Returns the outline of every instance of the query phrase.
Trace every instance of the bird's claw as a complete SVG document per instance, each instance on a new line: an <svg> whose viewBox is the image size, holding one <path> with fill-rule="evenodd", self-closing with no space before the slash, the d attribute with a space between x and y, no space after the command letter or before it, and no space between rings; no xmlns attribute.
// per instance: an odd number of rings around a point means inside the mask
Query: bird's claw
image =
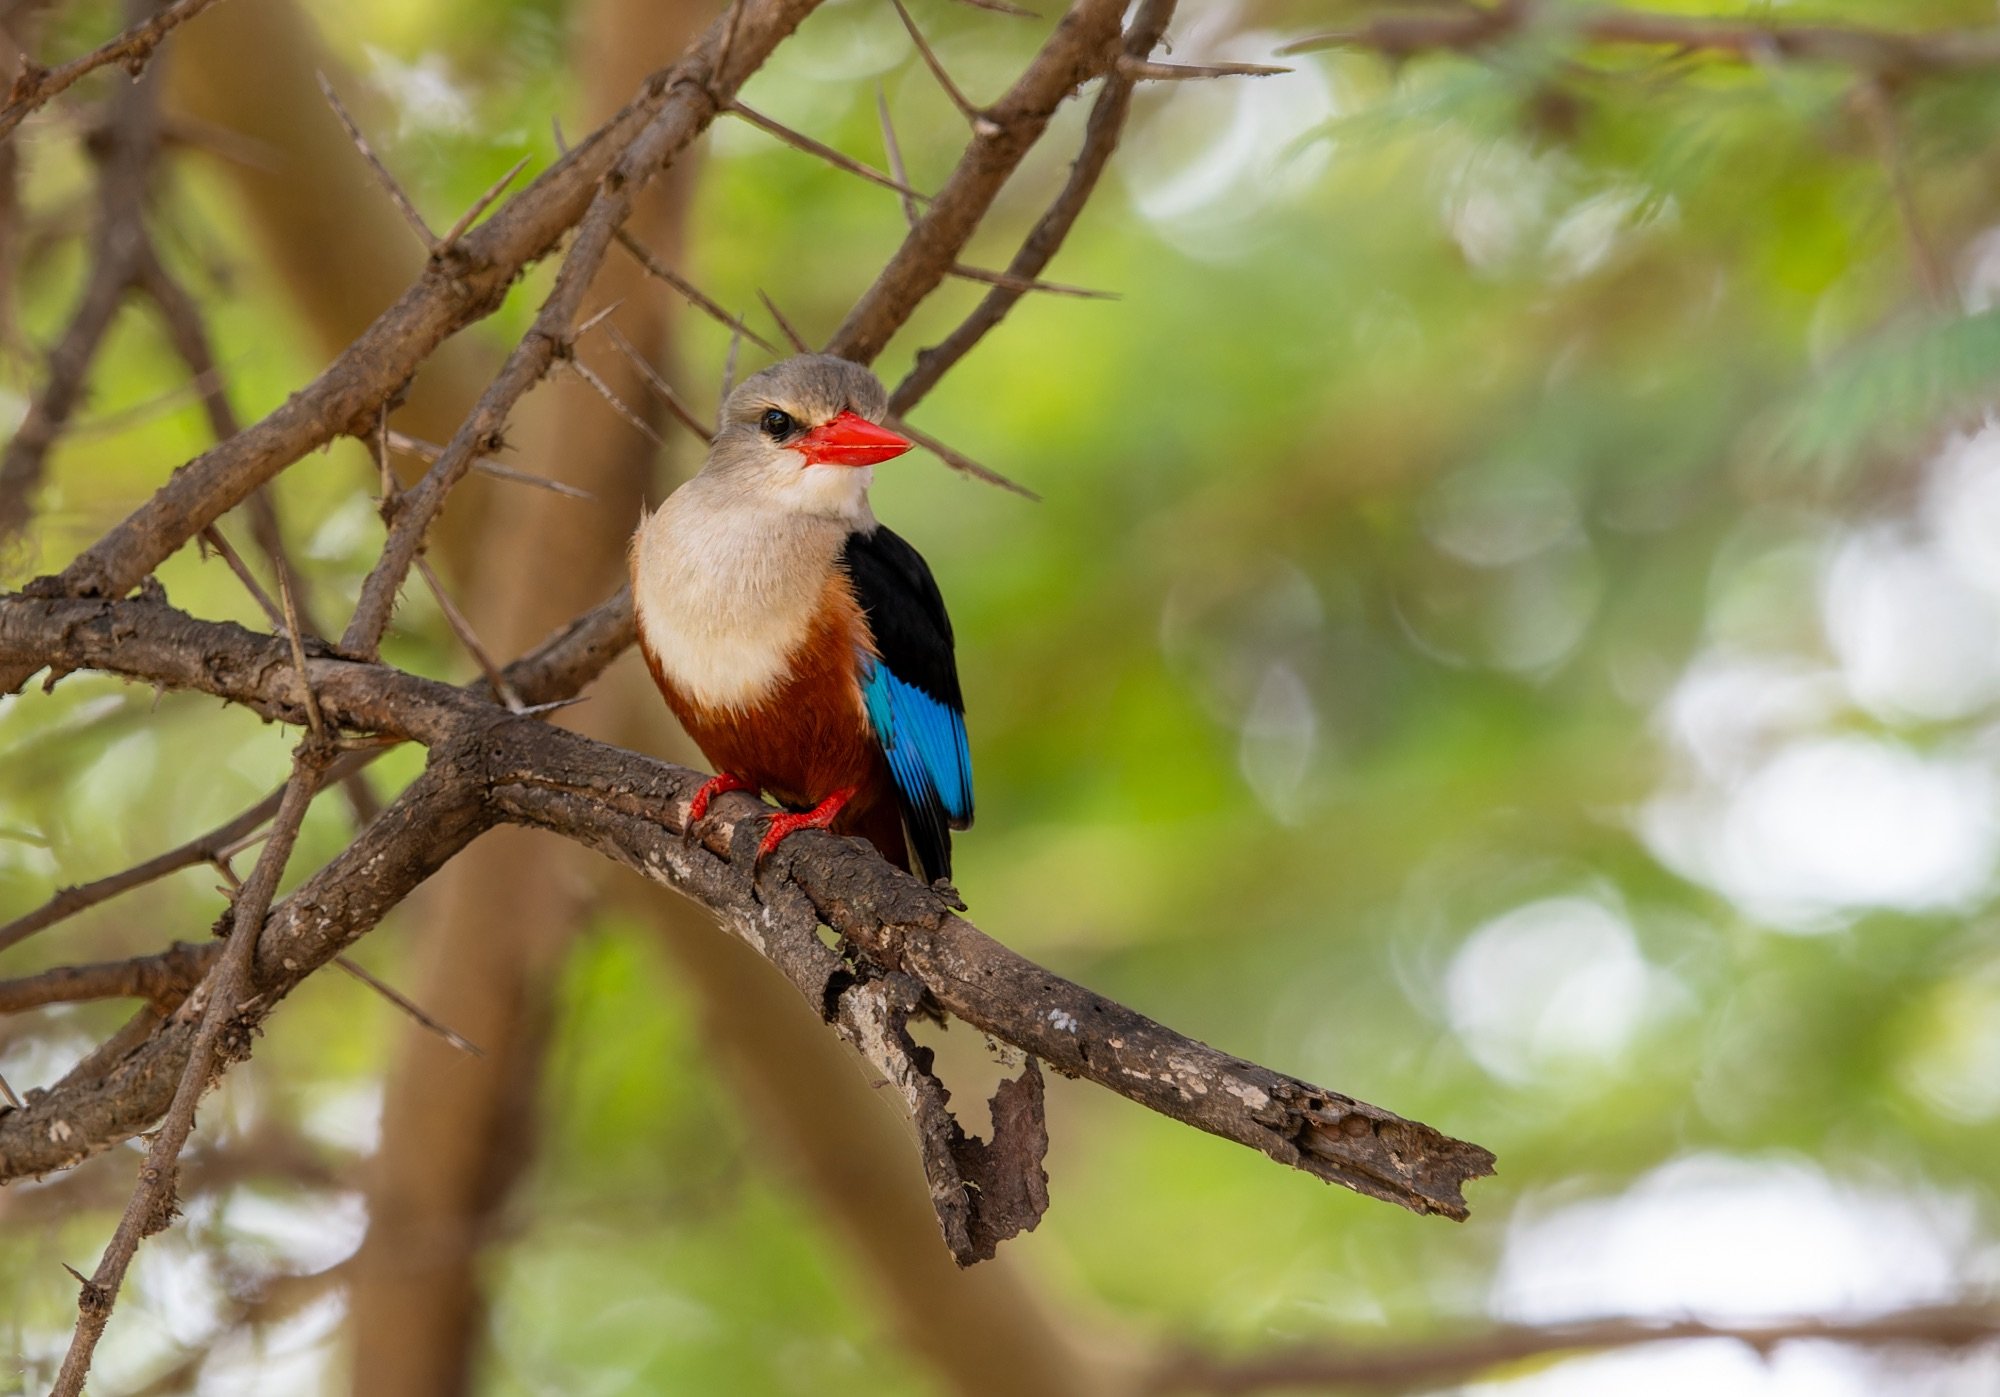
<svg viewBox="0 0 2000 1397"><path fill-rule="evenodd" d="M782 812L769 817L752 868L760 868L768 856L775 852L784 839L803 829L828 829L855 792L855 788L843 788L830 795L807 813Z"/></svg>
<svg viewBox="0 0 2000 1397"><path fill-rule="evenodd" d="M757 789L756 783L735 774L724 772L706 780L690 800L688 812L682 831L683 843L690 845L700 842L705 835L709 806L715 797L732 791Z"/></svg>

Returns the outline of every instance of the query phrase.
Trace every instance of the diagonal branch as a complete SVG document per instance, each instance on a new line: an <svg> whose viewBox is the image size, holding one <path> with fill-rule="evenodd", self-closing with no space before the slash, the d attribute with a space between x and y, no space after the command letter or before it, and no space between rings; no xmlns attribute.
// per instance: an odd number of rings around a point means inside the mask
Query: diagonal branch
<svg viewBox="0 0 2000 1397"><path fill-rule="evenodd" d="M1130 107L1135 78L1120 65L1107 76L1089 115L1083 146L1062 189L1009 264L1006 274L1020 281L1036 280L1060 247L1088 201L1121 136ZM906 414L1012 309L1024 292L1004 284L989 292L959 326L938 345L918 351L912 369L891 393L891 409ZM1159 44L1174 13L1175 0L1143 0L1123 41L1122 59L1144 59Z"/></svg>
<svg viewBox="0 0 2000 1397"><path fill-rule="evenodd" d="M95 70L117 62L136 79L150 56L169 31L213 5L216 0L177 0L84 56L51 70L28 62L15 81L4 106L0 106L0 139L5 139L24 118Z"/></svg>
<svg viewBox="0 0 2000 1397"><path fill-rule="evenodd" d="M107 1323L129 1266L143 1238L164 1229L178 1212L175 1190L179 1156L192 1131L198 1102L231 1062L248 1055L248 1029L238 1021L250 983L249 970L269 906L330 753L317 743L301 746L270 837L252 874L231 907L229 939L198 994L185 1005L182 1018L200 1013L165 1119L153 1136L133 1195L96 1269L81 1288L78 1322L50 1397L80 1397L94 1351Z"/></svg>
<svg viewBox="0 0 2000 1397"><path fill-rule="evenodd" d="M214 959L217 948L176 941L167 951L115 961L55 967L37 974L0 982L0 1014L11 1014L46 1005L120 997L141 998L166 1007L178 1003L195 987Z"/></svg>
<svg viewBox="0 0 2000 1397"><path fill-rule="evenodd" d="M699 774L514 716L472 694L376 665L323 657L308 662L308 679L331 724L411 736L434 748L423 799L458 803L454 830L497 818L549 828L697 899L775 964L830 1021L838 1019L843 994L884 974L909 974L944 1010L1070 1075L1085 1077L1156 1111L1253 1148L1297 1169L1418 1212L1464 1217L1463 1183L1490 1172L1490 1153L1374 1106L1216 1051L1027 961L960 918L940 896L851 841L803 833L781 847L767 876L753 883L748 874L765 807L742 797L723 801L695 846L679 834ZM0 662L41 654L65 670L89 667L214 694L289 722L301 720L304 682L291 672L282 642L228 624L201 622L157 601L71 601L0 597ZM287 935L276 973L260 958L259 986L279 995L371 925L345 921L314 891L311 931ZM516 680L530 701L553 696L537 679L584 674L619 610L608 604L603 618L565 634ZM52 1166L44 1128L57 1091L0 1123L0 1178ZM854 951L845 963L816 937L823 922ZM67 1136L74 1150L103 1148L113 1136ZM405 831L420 855L436 852L437 836ZM92 1120L128 1119L96 1107ZM364 916L377 919L387 906L370 902ZM388 813L354 847L370 844Z"/></svg>
<svg viewBox="0 0 2000 1397"><path fill-rule="evenodd" d="M706 126L747 77L819 2L815 0L749 0L732 22L729 52L719 53L725 22L714 24L674 66L652 76L632 104L465 235L449 256L431 260L422 277L316 378L267 417L182 467L143 505L69 565L59 577L38 582L35 589L46 595L123 595L214 519L284 468L339 435L373 431L381 407L449 335L495 310L509 285L527 264L547 254L584 213L599 186L630 144L663 112L674 115L684 142ZM16 690L27 675L16 667L0 667L0 694Z"/></svg>
<svg viewBox="0 0 2000 1397"><path fill-rule="evenodd" d="M401 587L429 527L450 492L480 454L497 449L512 406L556 363L570 354L571 328L616 231L628 216L634 195L698 135L720 110L718 98L703 90L704 103L670 103L639 132L608 173L579 225L555 283L528 333L520 340L468 418L421 481L401 499L383 553L367 579L339 648L346 654L371 658L377 651Z"/></svg>
<svg viewBox="0 0 2000 1397"><path fill-rule="evenodd" d="M730 106L730 111L784 142L837 168L894 191L907 200L928 201L930 196L923 194L898 179L885 174L813 138L784 125L736 100Z"/></svg>
<svg viewBox="0 0 2000 1397"><path fill-rule="evenodd" d="M919 304L948 274L1003 185L1042 134L1057 107L1082 83L1101 74L1115 59L1121 6L1113 0L1077 0L1014 86L985 112L960 162L917 224L829 341L826 351L864 363L871 363ZM898 411L910 405L891 401Z"/></svg>
<svg viewBox="0 0 2000 1397"><path fill-rule="evenodd" d="M22 531L32 517L34 496L43 479L47 455L82 400L94 361L128 292L136 285L144 265L147 245L143 222L150 183L150 164L160 137L155 99L159 75L153 71L127 86L113 101L98 162L96 208L90 242L89 272L83 293L48 361L48 372L25 417L0 456L0 545ZM144 6L133 0L127 12L141 13Z"/></svg>

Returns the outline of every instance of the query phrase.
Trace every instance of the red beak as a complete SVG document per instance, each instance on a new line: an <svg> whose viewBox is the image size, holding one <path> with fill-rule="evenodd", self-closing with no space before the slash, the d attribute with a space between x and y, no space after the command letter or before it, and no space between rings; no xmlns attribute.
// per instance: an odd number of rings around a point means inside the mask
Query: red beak
<svg viewBox="0 0 2000 1397"><path fill-rule="evenodd" d="M889 460L910 450L913 443L901 436L869 421L850 410L844 410L830 421L810 431L789 447L803 453L808 464L866 466Z"/></svg>

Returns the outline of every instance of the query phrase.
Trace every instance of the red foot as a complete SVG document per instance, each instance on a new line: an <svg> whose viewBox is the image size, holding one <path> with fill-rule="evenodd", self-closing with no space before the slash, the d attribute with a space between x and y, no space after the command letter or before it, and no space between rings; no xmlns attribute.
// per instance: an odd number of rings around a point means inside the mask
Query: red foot
<svg viewBox="0 0 2000 1397"><path fill-rule="evenodd" d="M755 783L735 774L725 772L709 779L698 789L690 803L687 825L691 827L705 818L710 803L715 797L733 791L758 789Z"/></svg>
<svg viewBox="0 0 2000 1397"><path fill-rule="evenodd" d="M770 817L765 835L756 854L758 864L770 855L786 837L803 829L827 829L855 794L857 787L838 789L807 813L783 813Z"/></svg>

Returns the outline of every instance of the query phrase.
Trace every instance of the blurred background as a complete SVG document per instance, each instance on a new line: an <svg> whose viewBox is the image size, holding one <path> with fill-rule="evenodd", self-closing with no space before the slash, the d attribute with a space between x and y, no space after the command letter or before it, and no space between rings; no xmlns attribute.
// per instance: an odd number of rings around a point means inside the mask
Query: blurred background
<svg viewBox="0 0 2000 1397"><path fill-rule="evenodd" d="M2000 1271L2000 423L2000 68L1882 83L1851 67L1579 45L1556 18L1475 55L1275 50L1381 12L1337 3L1188 3L1171 57L1287 63L1285 76L1147 86L1105 181L1049 276L1120 298L1031 297L912 415L917 425L1042 492L1035 505L910 457L878 471L876 511L929 557L955 617L980 797L957 877L978 924L1038 961L1216 1045L1489 1145L1501 1162L1459 1227L1334 1190L1078 1082L1050 1083L1052 1209L1038 1230L961 1276L936 1239L908 1126L784 984L689 909L568 845L516 830L491 834L357 948L357 959L486 1051L461 1054L345 975L310 980L201 1115L178 1226L143 1248L95 1369L103 1394L1124 1393L1179 1347L1232 1356L1299 1342L1439 1342L1500 1321L1859 1314L1992 1294ZM355 157L311 80L323 70L436 228L524 155L538 171L714 16L687 0L228 0L163 48L166 145L154 192L156 237L206 312L234 408L253 421L312 376L420 271L424 252ZM209 701L83 676L0 703L0 921L216 826L281 781L293 736ZM476 477L456 495L434 558L488 648L512 656L616 587L636 511L699 460L700 443L662 417L658 449L572 376L542 386L517 414L509 463L591 492L579 500ZM638 238L774 341L760 289L819 343L904 235L897 197L727 120L640 211ZM58 567L209 441L207 421L155 319L136 308L115 327L6 583ZM920 189L945 177L966 133L886 3L829 0L745 91L756 108L880 166L879 91ZM1478 1394L1971 1394L2000 1390L2000 1354L1705 1342L1494 1370ZM17 424L86 274L91 121L114 73L24 126L7 176L4 425ZM75 1313L65 1262L89 1270L130 1190L132 1149L0 1195L0 1335L26 1391L47 1386ZM283 475L275 499L310 605L337 627L381 541L368 454L348 440ZM9 952L6 974L200 940L222 905L213 868L149 885ZM702 413L714 406L729 336L615 254L592 297ZM428 366L391 425L442 442L547 290L546 264ZM915 0L913 15L974 100L998 96L1052 23ZM130 1010L96 1004L0 1022L0 1072L19 1089L50 1083ZM1002 197L970 260L1000 267L1065 175L1088 103L1071 103ZM631 655L565 720L626 745L691 758ZM1984 0L1796 2L1741 13L1924 30L1993 22ZM426 591L411 587L388 649L397 664L461 681L477 674ZM122 25L112 4L12 5L41 57L78 53ZM263 626L230 575L186 549L160 575L176 605ZM892 383L981 293L949 283L877 365ZM346 844L368 793L327 794L309 817L293 881ZM961 1026L935 1042L970 1124L999 1067ZM646 390L607 343L578 354L649 417ZM378 801L422 761L395 751L367 772Z"/></svg>

